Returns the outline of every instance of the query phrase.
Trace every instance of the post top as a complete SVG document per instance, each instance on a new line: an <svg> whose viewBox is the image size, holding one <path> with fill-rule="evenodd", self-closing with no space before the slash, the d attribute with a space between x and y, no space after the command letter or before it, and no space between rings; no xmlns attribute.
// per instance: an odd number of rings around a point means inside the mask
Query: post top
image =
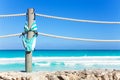
<svg viewBox="0 0 120 80"><path fill-rule="evenodd" d="M34 10L34 8L29 8L26 10L32 10L30 9Z"/></svg>
<svg viewBox="0 0 120 80"><path fill-rule="evenodd" d="M27 11L30 12L34 12L34 8L28 8Z"/></svg>

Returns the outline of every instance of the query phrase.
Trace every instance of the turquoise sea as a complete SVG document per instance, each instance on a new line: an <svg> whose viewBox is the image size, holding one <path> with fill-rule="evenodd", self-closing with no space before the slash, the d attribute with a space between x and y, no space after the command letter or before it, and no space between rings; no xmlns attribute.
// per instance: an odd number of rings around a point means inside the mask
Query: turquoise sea
<svg viewBox="0 0 120 80"><path fill-rule="evenodd" d="M120 69L120 50L35 50L33 53L33 61L32 63L33 71L52 71L69 70L73 70L90 69ZM24 71L25 69L25 51L23 50L0 50L0 71Z"/></svg>

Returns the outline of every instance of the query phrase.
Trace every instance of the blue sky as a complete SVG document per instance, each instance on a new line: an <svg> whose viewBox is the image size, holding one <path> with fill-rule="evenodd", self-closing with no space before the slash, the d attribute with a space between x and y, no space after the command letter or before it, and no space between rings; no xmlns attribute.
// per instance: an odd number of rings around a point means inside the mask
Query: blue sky
<svg viewBox="0 0 120 80"><path fill-rule="evenodd" d="M34 8L36 13L39 13L51 15L65 17L81 19L108 21L120 21L120 4L119 6L120 0L0 0L0 14L11 14L24 13L26 12L28 8ZM41 32L59 35L63 36L67 36L85 38L104 39L120 39L120 25L111 24L101 24L85 23L73 22L69 21L65 21L53 19L49 19L41 17L36 17L36 22L38 26L38 31ZM37 39L36 49L82 49L120 49L120 43L100 43L94 42L76 41L68 40L52 38L49 37L39 36ZM23 32L23 28L25 23L26 17L22 17L0 18L0 35L3 35L17 33ZM23 47L21 38L17 37L10 37L12 38L8 38L0 39L0 49L24 49Z"/></svg>

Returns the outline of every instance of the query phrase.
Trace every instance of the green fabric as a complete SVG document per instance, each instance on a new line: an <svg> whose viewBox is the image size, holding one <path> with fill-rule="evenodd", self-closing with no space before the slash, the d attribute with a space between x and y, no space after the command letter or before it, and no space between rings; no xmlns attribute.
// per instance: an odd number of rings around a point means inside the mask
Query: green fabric
<svg viewBox="0 0 120 80"><path fill-rule="evenodd" d="M25 48L26 51L33 51L35 47L36 41L36 34L33 34L35 35L31 38L29 39L28 40L27 35L23 35L22 38L23 44ZM26 21L24 28L24 32L32 31L35 32L37 31L37 26L35 21L34 20L33 25L32 23L30 30L28 27L28 23Z"/></svg>
<svg viewBox="0 0 120 80"><path fill-rule="evenodd" d="M32 23L30 30L28 27L28 23L26 21L24 28L24 30L25 32L30 31L36 31L37 30L37 26L35 21L34 20L33 25Z"/></svg>
<svg viewBox="0 0 120 80"><path fill-rule="evenodd" d="M23 40L22 38L23 42L23 44L25 48L26 51L33 51L35 46L34 45L36 42L36 36L33 37L29 39L27 37L23 36Z"/></svg>

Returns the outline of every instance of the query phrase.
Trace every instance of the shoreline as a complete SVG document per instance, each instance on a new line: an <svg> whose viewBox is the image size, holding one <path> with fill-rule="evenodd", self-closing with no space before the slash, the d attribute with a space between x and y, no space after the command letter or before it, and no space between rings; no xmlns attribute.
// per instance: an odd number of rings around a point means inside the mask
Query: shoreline
<svg viewBox="0 0 120 80"><path fill-rule="evenodd" d="M79 70L63 71L49 72L45 72L41 71L29 73L23 72L18 72L20 71L16 72L14 71L6 72L0 72L0 80L119 80L120 78L120 70L118 70L112 69L114 70L106 69L99 69L91 70L93 69L89 70L91 69L87 70Z"/></svg>

